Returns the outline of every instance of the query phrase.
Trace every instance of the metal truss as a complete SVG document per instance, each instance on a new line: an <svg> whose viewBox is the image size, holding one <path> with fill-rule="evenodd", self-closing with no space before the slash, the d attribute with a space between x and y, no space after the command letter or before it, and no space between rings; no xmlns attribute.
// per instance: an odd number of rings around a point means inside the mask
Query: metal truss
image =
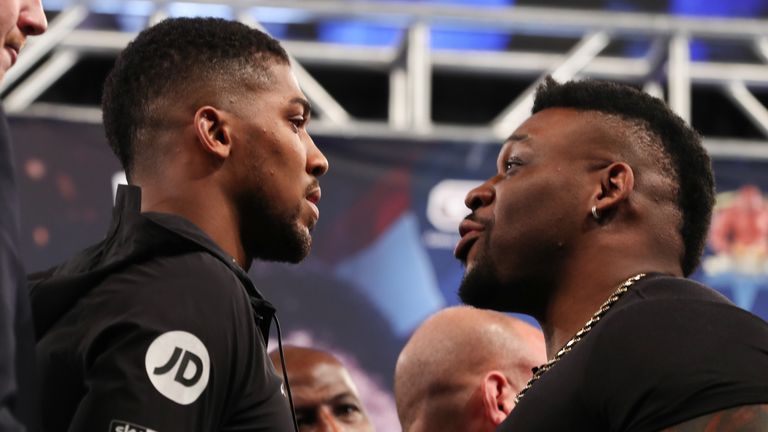
<svg viewBox="0 0 768 432"><path fill-rule="evenodd" d="M375 2L328 0L184 0L188 3L225 5L238 20L258 28L262 11L271 8L300 12L309 19L356 18L402 27L406 34L400 47L361 47L310 41L285 41L286 49L292 54L296 75L319 116L311 125L312 134L347 137L405 139L420 142L460 141L481 144L502 142L529 114L536 85L548 74L560 81L587 77L616 80L640 85L651 94L664 97L673 109L686 120L691 120L692 86L701 85L720 89L767 138L749 141L728 138L704 140L713 157L768 159L768 110L753 94L753 90L768 89L768 20L738 19L699 19L650 14L523 7L488 8L401 2ZM99 108L38 102L38 98L85 55L116 55L136 34L81 28L91 11L87 2L74 2L58 14L42 37L34 38L0 88L9 115L36 116L86 122L101 122ZM487 125L439 124L432 120L432 79L434 71L448 71L471 75L480 80L489 75L521 76L532 84L521 93L510 97L510 104ZM388 117L383 121L363 121L352 116L302 65L338 66L382 71L389 75ZM579 41L566 52L431 50L430 27L442 25L569 38ZM751 47L761 63L691 61L691 40L701 39L730 41ZM603 53L610 42L629 37L651 41L651 47L643 57L625 57ZM149 25L166 17L168 1L154 0Z"/></svg>

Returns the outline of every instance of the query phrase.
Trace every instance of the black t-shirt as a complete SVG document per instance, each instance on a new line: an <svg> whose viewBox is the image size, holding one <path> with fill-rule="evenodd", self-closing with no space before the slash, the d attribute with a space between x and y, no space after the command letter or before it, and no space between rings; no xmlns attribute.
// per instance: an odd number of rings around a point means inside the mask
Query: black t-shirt
<svg viewBox="0 0 768 432"><path fill-rule="evenodd" d="M536 431L613 431L632 432L657 431L712 412L742 405L768 403L768 323L737 307L715 291L688 280L651 274L637 283L619 300L589 334L533 385L498 430L519 432Z"/></svg>

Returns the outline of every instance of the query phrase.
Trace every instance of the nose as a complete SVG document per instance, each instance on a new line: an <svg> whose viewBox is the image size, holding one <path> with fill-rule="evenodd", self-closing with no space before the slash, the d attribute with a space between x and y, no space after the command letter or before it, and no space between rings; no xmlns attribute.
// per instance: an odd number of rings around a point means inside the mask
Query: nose
<svg viewBox="0 0 768 432"><path fill-rule="evenodd" d="M41 0L22 0L22 7L18 19L17 26L22 33L26 36L40 35L46 31L48 23L43 9Z"/></svg>
<svg viewBox="0 0 768 432"><path fill-rule="evenodd" d="M466 207L473 211L474 211L481 207L489 205L494 199L495 195L495 191L493 187L493 178L492 178L468 192L468 193L465 199L465 203Z"/></svg>
<svg viewBox="0 0 768 432"><path fill-rule="evenodd" d="M320 414L318 420L318 431L323 432L342 432L343 429L336 420L333 414L329 409L324 408L320 410Z"/></svg>
<svg viewBox="0 0 768 432"><path fill-rule="evenodd" d="M308 143L307 172L315 177L319 177L325 174L329 168L329 163L324 155L315 144L311 137L307 134Z"/></svg>

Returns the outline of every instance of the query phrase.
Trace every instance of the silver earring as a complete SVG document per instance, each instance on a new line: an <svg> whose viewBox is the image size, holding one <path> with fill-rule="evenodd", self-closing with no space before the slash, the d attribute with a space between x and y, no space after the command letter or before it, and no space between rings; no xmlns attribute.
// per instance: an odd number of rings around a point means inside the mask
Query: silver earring
<svg viewBox="0 0 768 432"><path fill-rule="evenodd" d="M591 209L592 216L593 216L595 220L599 221L600 219L597 209L595 205L593 205Z"/></svg>

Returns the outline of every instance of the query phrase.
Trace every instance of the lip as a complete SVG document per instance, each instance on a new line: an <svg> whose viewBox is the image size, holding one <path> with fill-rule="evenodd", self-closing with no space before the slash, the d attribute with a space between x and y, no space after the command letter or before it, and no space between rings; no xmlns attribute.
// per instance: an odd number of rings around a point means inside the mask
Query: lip
<svg viewBox="0 0 768 432"><path fill-rule="evenodd" d="M321 190L318 186L318 188L314 188L309 192L305 198L313 212L316 220L319 219L319 210L317 205L321 198Z"/></svg>
<svg viewBox="0 0 768 432"><path fill-rule="evenodd" d="M469 219L465 219L459 226L459 233L461 237L454 250L454 256L461 261L465 262L468 254L472 246L477 240L484 229L483 225Z"/></svg>
<svg viewBox="0 0 768 432"><path fill-rule="evenodd" d="M5 48L8 53L9 53L11 61L11 68L16 63L18 56L18 51L19 51L16 47L8 45L6 45Z"/></svg>

